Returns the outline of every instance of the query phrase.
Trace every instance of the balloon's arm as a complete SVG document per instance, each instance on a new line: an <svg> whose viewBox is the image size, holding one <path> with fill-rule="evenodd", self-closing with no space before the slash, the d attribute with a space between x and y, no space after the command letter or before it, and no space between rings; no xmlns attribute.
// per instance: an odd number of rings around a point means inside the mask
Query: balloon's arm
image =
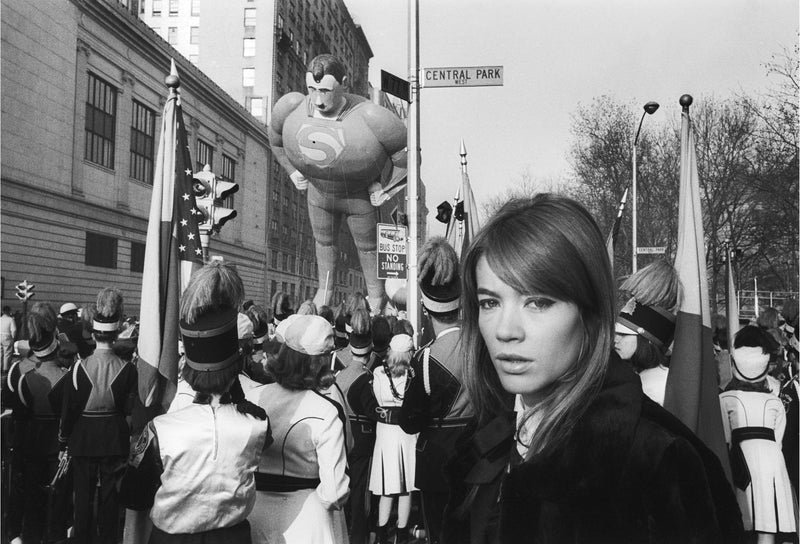
<svg viewBox="0 0 800 544"><path fill-rule="evenodd" d="M284 141L285 137L293 138L293 135L284 135L283 130L284 124L287 118L292 112L303 104L305 100L305 96L297 92L291 92L281 97L276 103L273 109L270 123L268 127L268 135L271 149L275 158L290 175L298 170L290 162L284 148Z"/></svg>
<svg viewBox="0 0 800 544"><path fill-rule="evenodd" d="M367 102L362 106L364 119L366 123L385 150L388 156L392 156L394 161L394 155L404 150L407 145L407 133L405 125L398 116L386 108L370 102ZM405 168L405 165L396 164Z"/></svg>

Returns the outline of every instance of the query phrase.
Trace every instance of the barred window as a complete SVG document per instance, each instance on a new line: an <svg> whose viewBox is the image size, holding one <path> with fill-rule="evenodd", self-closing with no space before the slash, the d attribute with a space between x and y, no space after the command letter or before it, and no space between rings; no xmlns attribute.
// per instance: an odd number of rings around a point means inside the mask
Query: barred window
<svg viewBox="0 0 800 544"><path fill-rule="evenodd" d="M178 15L179 7L179 0L169 0L169 15L172 16L176 16Z"/></svg>
<svg viewBox="0 0 800 544"><path fill-rule="evenodd" d="M222 155L222 173L221 177L224 181L233 182L235 183L235 172L236 162L230 157L224 154ZM233 209L234 207L234 195L232 194L223 200L222 206Z"/></svg>
<svg viewBox="0 0 800 544"><path fill-rule="evenodd" d="M155 16L161 16L162 0L153 0L152 3L152 15Z"/></svg>
<svg viewBox="0 0 800 544"><path fill-rule="evenodd" d="M94 233L87 231L85 241L85 265L92 266L115 269L117 268L117 239L112 237Z"/></svg>
<svg viewBox="0 0 800 544"><path fill-rule="evenodd" d="M153 180L154 143L155 139L155 111L133 99L133 108L131 130L130 165L130 177L146 183L152 184Z"/></svg>
<svg viewBox="0 0 800 544"><path fill-rule="evenodd" d="M212 172L214 167L213 162L213 147L201 139L198 139L197 144L197 152L196 171L203 171L205 165L209 165Z"/></svg>
<svg viewBox="0 0 800 544"><path fill-rule="evenodd" d="M176 45L178 40L178 28L176 27L168 27L168 33L167 40L170 45Z"/></svg>
<svg viewBox="0 0 800 544"><path fill-rule="evenodd" d="M199 27L193 26L194 27L190 27L190 44L198 44L199 42Z"/></svg>
<svg viewBox="0 0 800 544"><path fill-rule="evenodd" d="M117 90L113 86L89 72L86 108L85 139L85 159L108 168L114 168L115 150L115 135Z"/></svg>
<svg viewBox="0 0 800 544"><path fill-rule="evenodd" d="M200 14L200 0L191 0L191 15L194 16L199 16Z"/></svg>

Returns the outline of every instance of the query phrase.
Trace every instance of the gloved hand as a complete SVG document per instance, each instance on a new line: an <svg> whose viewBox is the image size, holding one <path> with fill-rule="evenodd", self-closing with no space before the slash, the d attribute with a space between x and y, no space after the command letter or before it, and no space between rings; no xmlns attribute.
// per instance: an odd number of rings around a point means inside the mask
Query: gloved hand
<svg viewBox="0 0 800 544"><path fill-rule="evenodd" d="M249 401L245 400L241 400L236 404L236 408L238 412L243 414L250 415L258 419L263 420L267 420L267 415L265 410L259 406Z"/></svg>
<svg viewBox="0 0 800 544"><path fill-rule="evenodd" d="M368 188L370 198L371 206L378 207L384 203L388 198L382 187L379 183L372 183Z"/></svg>
<svg viewBox="0 0 800 544"><path fill-rule="evenodd" d="M58 455L59 463L60 465L67 457L68 459L69 455L68 451L65 446L65 449L60 450Z"/></svg>
<svg viewBox="0 0 800 544"><path fill-rule="evenodd" d="M303 174L296 170L290 174L290 177L295 186L299 191L303 191L307 190L308 184L308 180Z"/></svg>

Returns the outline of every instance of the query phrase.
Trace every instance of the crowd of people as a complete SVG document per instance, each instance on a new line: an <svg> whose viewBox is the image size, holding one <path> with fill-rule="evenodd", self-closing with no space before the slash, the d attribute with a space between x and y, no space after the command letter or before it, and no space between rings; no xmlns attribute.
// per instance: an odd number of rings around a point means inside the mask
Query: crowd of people
<svg viewBox="0 0 800 544"><path fill-rule="evenodd" d="M276 293L266 308L249 300L235 266L215 260L196 272L182 295L180 307L181 363L177 392L168 412L137 424L136 321L126 320L122 292L112 288L101 289L94 304L83 307L36 302L27 315L28 342L9 363L2 390L11 425L5 462L8 490L3 528L9 542L120 542L123 508L148 513L149 525L125 536L128 542L175 543L403 543L422 538L429 543L599 542L701 542L792 541L797 528L797 304L784 303L782 321L773 311L737 332L729 347L725 331L716 330L722 419L731 456L722 460L662 405L682 288L672 266L659 261L633 274L617 289L599 228L585 208L569 198L544 194L508 202L487 222L461 259L443 237L430 238L421 248L417 265L423 329L415 332L398 301L381 312L359 294L333 308L306 301L295 306L289 294ZM722 461L733 468L733 482L727 478Z"/></svg>

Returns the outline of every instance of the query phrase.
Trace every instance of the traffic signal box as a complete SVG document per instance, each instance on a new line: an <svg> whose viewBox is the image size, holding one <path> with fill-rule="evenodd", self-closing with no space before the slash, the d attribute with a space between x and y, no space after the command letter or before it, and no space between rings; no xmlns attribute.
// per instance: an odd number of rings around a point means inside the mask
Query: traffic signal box
<svg viewBox="0 0 800 544"><path fill-rule="evenodd" d="M195 195L196 205L202 217L199 226L201 234L215 232L219 232L220 228L228 221L236 217L237 213L234 209L225 207L222 201L239 190L239 184L218 179L207 164L202 171L194 174L193 186Z"/></svg>
<svg viewBox="0 0 800 544"><path fill-rule="evenodd" d="M34 292L35 285L27 282L27 280L25 280L15 286L17 290L16 295L18 299L24 302L33 296L34 296Z"/></svg>

